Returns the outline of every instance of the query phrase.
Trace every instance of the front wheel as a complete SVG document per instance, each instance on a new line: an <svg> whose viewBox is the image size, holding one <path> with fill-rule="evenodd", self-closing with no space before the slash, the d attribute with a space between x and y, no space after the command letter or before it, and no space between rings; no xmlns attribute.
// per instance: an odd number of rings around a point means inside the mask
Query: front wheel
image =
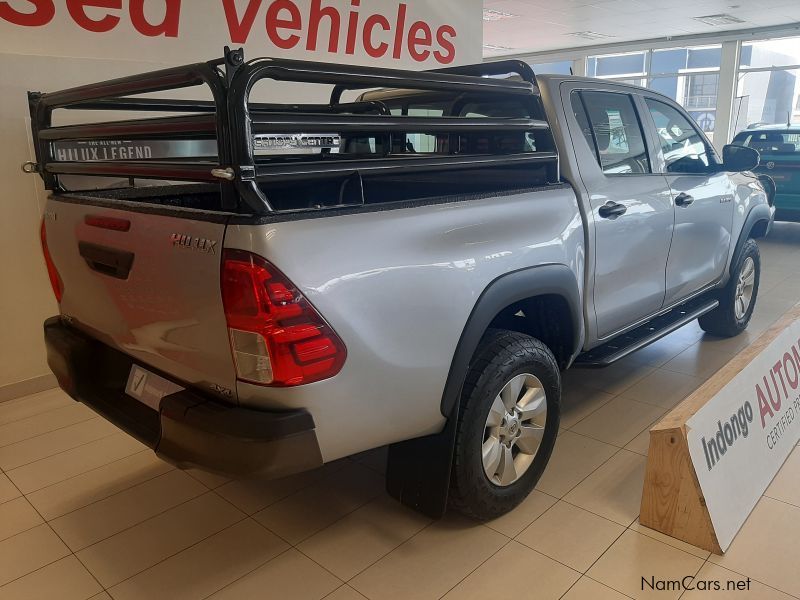
<svg viewBox="0 0 800 600"><path fill-rule="evenodd" d="M717 308L699 318L699 323L702 329L710 334L722 337L734 337L746 329L752 316L756 303L759 288L761 264L759 248L755 240L749 238L744 246L731 278L727 285L720 293L719 299L720 303Z"/></svg>
<svg viewBox="0 0 800 600"><path fill-rule="evenodd" d="M560 373L554 356L541 341L521 333L494 330L489 332L476 352L462 394L451 483L450 506L467 515L480 519L490 519L509 512L527 497L543 473L552 452L558 430L560 405Z"/></svg>

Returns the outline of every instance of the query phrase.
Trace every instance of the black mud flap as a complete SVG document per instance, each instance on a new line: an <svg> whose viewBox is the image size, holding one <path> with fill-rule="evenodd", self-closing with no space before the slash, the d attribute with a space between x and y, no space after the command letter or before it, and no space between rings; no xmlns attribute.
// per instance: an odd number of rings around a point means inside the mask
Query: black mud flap
<svg viewBox="0 0 800 600"><path fill-rule="evenodd" d="M447 510L449 489L457 426L459 405L457 403L442 433L393 444L389 447L386 482L387 492L403 504L433 519L440 519Z"/></svg>

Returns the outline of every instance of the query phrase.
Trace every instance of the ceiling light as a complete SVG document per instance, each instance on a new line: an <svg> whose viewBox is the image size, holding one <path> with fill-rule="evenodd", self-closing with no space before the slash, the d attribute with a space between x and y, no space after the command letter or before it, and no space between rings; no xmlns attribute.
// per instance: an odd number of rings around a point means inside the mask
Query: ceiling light
<svg viewBox="0 0 800 600"><path fill-rule="evenodd" d="M572 32L565 35L567 35L584 39L591 40L607 39L616 37L617 36L591 31L581 31L577 32Z"/></svg>
<svg viewBox="0 0 800 600"><path fill-rule="evenodd" d="M694 17L694 19L711 26L721 26L725 25L745 23L745 21L739 18L729 14L716 14L712 15Z"/></svg>
<svg viewBox="0 0 800 600"><path fill-rule="evenodd" d="M483 49L493 51L510 51L515 49L510 47L500 45L490 44L483 44Z"/></svg>
<svg viewBox="0 0 800 600"><path fill-rule="evenodd" d="M488 9L483 9L483 21L497 21L514 18L518 17L518 15L500 11Z"/></svg>

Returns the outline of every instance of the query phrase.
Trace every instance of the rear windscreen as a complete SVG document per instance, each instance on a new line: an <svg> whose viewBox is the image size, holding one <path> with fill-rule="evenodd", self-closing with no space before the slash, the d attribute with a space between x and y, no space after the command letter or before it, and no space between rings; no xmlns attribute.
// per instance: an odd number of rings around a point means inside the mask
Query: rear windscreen
<svg viewBox="0 0 800 600"><path fill-rule="evenodd" d="M800 132L752 132L740 134L734 139L733 143L754 149L761 153L794 155L795 154L800 155Z"/></svg>

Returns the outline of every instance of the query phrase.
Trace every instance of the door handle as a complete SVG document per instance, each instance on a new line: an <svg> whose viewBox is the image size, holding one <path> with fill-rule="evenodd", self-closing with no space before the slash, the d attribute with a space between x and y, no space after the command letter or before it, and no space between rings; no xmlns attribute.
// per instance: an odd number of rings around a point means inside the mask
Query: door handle
<svg viewBox="0 0 800 600"><path fill-rule="evenodd" d="M604 218L611 219L621 216L627 212L627 208L625 205L611 201L609 201L604 205L600 208L598 212L600 217Z"/></svg>
<svg viewBox="0 0 800 600"><path fill-rule="evenodd" d="M690 205L694 202L694 198L690 195L689 195L682 191L675 199L675 205L682 207L686 207Z"/></svg>

